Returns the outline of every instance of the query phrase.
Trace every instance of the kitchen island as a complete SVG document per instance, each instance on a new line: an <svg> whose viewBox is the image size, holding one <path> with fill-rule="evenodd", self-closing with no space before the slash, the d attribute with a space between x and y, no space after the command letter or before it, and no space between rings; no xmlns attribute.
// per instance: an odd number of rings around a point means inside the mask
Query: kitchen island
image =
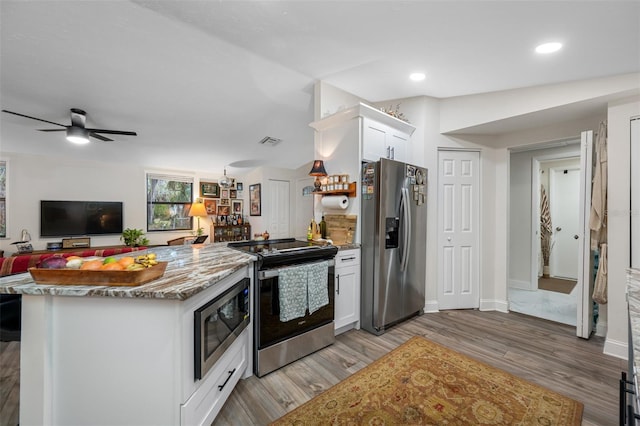
<svg viewBox="0 0 640 426"><path fill-rule="evenodd" d="M166 425L211 423L238 379L251 376L251 356L252 326L247 326L201 381L194 378L194 311L226 291L239 281L247 278L251 280L254 257L228 248L223 243L199 246L169 246L150 249L160 261L169 261L164 276L151 282L135 287L121 287L70 285L40 285L33 282L29 273L0 278L0 293L22 294L22 321L20 395L20 424L43 424Z"/></svg>

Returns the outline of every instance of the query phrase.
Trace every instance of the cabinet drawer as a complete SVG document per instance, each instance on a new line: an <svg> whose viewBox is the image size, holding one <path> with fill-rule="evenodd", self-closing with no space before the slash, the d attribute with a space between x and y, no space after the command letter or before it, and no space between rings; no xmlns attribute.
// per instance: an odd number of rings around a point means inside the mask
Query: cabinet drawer
<svg viewBox="0 0 640 426"><path fill-rule="evenodd" d="M355 265L360 265L360 249L352 249L350 250L346 250L338 252L335 258L335 264L336 268Z"/></svg>
<svg viewBox="0 0 640 426"><path fill-rule="evenodd" d="M203 424L210 425L217 415L247 367L248 342L248 330L246 329L241 334L204 378L200 386L181 407L181 425L199 425Z"/></svg>

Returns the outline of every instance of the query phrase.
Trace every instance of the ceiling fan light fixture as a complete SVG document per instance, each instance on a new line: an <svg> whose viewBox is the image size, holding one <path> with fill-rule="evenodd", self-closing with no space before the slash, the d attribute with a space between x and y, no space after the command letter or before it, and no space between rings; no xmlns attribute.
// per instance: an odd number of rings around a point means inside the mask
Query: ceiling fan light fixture
<svg viewBox="0 0 640 426"><path fill-rule="evenodd" d="M66 137L68 141L77 144L85 144L89 143L89 132L85 129L77 127L69 127L67 130L67 135Z"/></svg>

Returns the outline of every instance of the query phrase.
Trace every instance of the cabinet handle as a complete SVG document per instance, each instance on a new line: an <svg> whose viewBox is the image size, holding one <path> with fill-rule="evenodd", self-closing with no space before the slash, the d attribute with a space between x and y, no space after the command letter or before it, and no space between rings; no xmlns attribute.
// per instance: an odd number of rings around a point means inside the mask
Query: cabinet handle
<svg viewBox="0 0 640 426"><path fill-rule="evenodd" d="M233 374L236 370L236 368L232 369L234 370L228 371L228 376L227 378L222 385L218 385L218 388L220 392L225 386L231 378Z"/></svg>
<svg viewBox="0 0 640 426"><path fill-rule="evenodd" d="M353 257L349 257L345 258L342 258L341 260L342 262L347 261L355 260L357 258Z"/></svg>
<svg viewBox="0 0 640 426"><path fill-rule="evenodd" d="M390 147L388 146L386 147L387 155L386 153L386 158L390 159L391 158L390 155L391 155L390 151Z"/></svg>
<svg viewBox="0 0 640 426"><path fill-rule="evenodd" d="M391 159L395 159L395 151L394 147L391 147Z"/></svg>
<svg viewBox="0 0 640 426"><path fill-rule="evenodd" d="M339 286L339 277L341 276L337 275L336 276L336 292L339 296L340 291Z"/></svg>

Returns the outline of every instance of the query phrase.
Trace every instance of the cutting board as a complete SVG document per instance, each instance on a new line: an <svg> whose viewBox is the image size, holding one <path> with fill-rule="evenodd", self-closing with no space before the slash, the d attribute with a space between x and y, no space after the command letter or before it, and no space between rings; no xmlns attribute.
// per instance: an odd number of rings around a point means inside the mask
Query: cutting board
<svg viewBox="0 0 640 426"><path fill-rule="evenodd" d="M325 221L327 224L327 237L331 239L334 245L352 244L355 234L357 223L357 215L325 215Z"/></svg>

